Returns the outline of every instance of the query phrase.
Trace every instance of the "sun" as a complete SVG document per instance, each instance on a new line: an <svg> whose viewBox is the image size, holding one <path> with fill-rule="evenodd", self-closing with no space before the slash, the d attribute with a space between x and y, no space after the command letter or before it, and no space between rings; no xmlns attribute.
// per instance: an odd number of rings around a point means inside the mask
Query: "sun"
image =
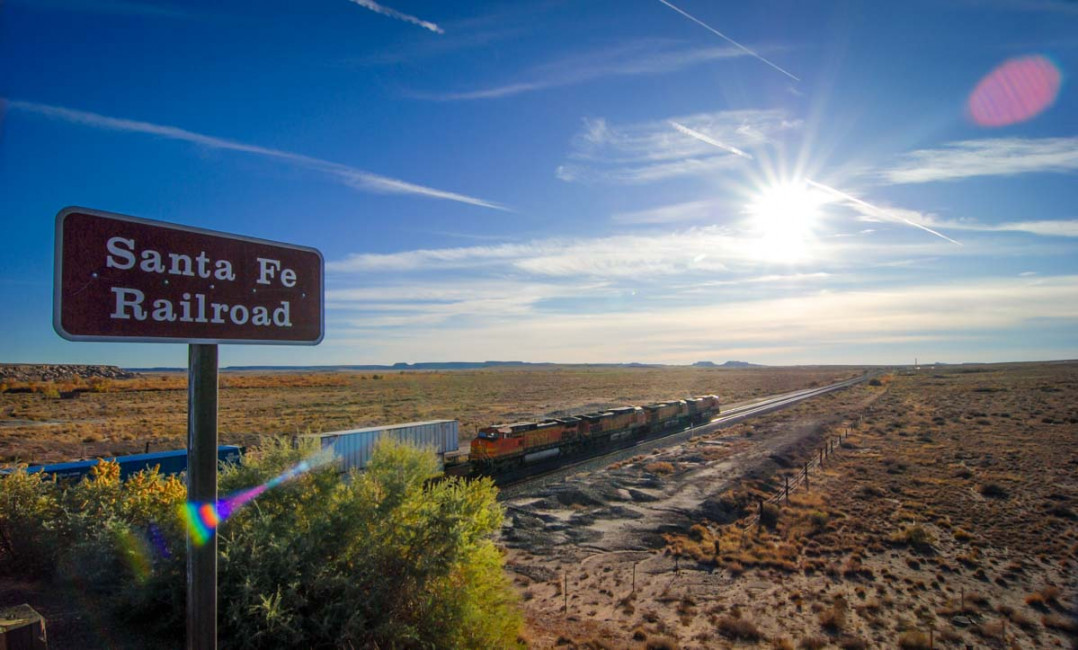
<svg viewBox="0 0 1078 650"><path fill-rule="evenodd" d="M809 257L811 246L814 240L814 230L820 216L820 208L827 200L827 196L809 187L803 182L787 182L768 187L759 192L748 206L750 230L758 237L758 255L762 260L794 262Z"/></svg>

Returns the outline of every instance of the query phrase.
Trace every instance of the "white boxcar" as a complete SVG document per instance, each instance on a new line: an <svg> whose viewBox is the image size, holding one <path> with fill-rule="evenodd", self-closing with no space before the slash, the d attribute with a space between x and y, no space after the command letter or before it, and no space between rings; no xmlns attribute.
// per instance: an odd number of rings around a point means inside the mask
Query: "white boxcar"
<svg viewBox="0 0 1078 650"><path fill-rule="evenodd" d="M458 437L459 423L455 420L436 420L429 421L370 427L352 430L308 435L319 439L322 450L332 448L335 457L340 459L342 472L352 469L362 470L367 464L378 440L388 438L420 448L429 448L436 452L441 462L447 452L458 451Z"/></svg>

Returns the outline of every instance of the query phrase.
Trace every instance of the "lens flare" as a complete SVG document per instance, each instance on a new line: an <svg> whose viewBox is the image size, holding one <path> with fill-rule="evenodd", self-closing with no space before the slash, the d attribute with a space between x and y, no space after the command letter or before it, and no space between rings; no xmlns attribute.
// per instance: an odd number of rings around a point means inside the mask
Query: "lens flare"
<svg viewBox="0 0 1078 650"><path fill-rule="evenodd" d="M978 125L988 127L1001 127L1026 121L1040 114L1054 103L1060 90L1062 75L1054 63L1041 55L1029 55L1008 60L996 68L980 81L969 97L967 108L971 119Z"/></svg>
<svg viewBox="0 0 1078 650"><path fill-rule="evenodd" d="M123 529L117 533L116 540L122 552L122 557L127 563L136 581L143 584L150 576L152 568L152 549L148 541L129 530Z"/></svg>
<svg viewBox="0 0 1078 650"><path fill-rule="evenodd" d="M324 451L311 458L302 461L293 467L263 484L231 495L215 502L187 502L182 507L181 515L185 522L191 539L196 546L201 546L210 541L219 526L241 507L270 489L333 461L332 452Z"/></svg>

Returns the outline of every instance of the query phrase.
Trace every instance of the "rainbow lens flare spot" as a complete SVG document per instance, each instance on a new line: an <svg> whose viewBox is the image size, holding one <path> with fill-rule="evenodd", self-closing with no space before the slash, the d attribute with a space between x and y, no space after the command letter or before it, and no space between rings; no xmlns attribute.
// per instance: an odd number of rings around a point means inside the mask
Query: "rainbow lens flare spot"
<svg viewBox="0 0 1078 650"><path fill-rule="evenodd" d="M333 452L324 450L275 477L261 485L235 493L223 499L206 503L188 502L181 507L181 516L185 523L192 542L197 546L202 546L212 538L218 526L241 507L270 489L304 474L316 468L328 465L334 461Z"/></svg>

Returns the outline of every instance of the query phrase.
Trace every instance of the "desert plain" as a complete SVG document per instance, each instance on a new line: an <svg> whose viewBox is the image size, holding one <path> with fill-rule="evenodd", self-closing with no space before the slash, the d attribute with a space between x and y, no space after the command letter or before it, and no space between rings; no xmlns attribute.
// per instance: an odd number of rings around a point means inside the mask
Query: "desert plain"
<svg viewBox="0 0 1078 650"><path fill-rule="evenodd" d="M534 648L856 648L1075 647L1078 629L1078 362L875 368L875 380L674 444L655 443L556 481L505 491L505 519L499 542L526 616L521 641ZM224 372L221 381L221 442L256 446L263 436L341 430L375 424L445 418L460 419L462 448L481 425L569 414L698 394L718 393L727 406L859 375L863 369L849 367L741 368L593 366L406 372ZM123 379L7 380L0 398L0 462L47 462L182 447L186 423L185 374L165 371Z"/></svg>

